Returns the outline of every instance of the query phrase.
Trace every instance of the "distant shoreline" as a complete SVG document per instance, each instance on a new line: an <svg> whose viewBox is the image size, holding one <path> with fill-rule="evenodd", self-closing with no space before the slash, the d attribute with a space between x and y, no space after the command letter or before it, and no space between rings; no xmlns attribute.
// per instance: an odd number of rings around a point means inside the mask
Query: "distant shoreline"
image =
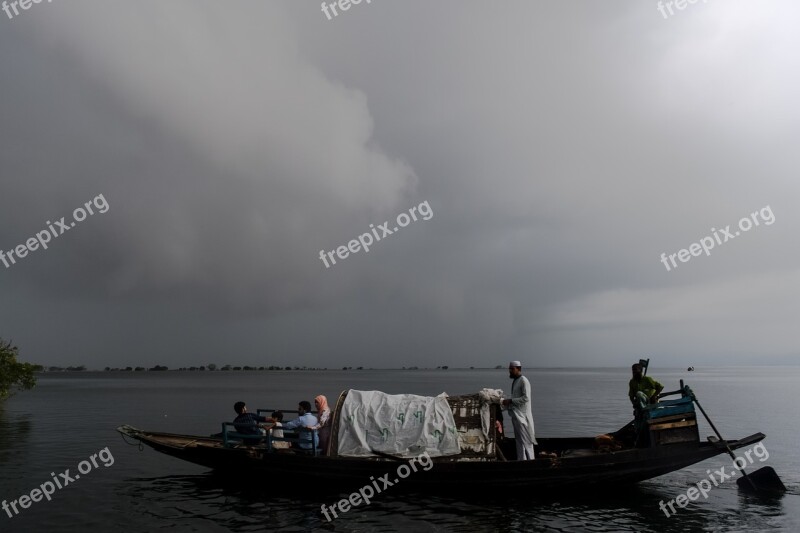
<svg viewBox="0 0 800 533"><path fill-rule="evenodd" d="M131 367L121 368L91 369L76 367L50 367L34 373L39 374L121 373L130 373L135 374L168 372L175 373L212 372L216 373L225 372L241 373L264 372L361 372L378 371L503 371L505 367L412 367L390 368L359 367L335 368L303 367L285 367L281 368L259 367L234 367L226 369L212 369L196 367L183 367L171 369L167 367ZM688 372L687 367L658 367L658 373L666 372L701 373L709 371L725 369L766 367L773 368L780 367L795 368L800 366L799 362L794 364L778 363L744 364L700 367ZM567 367L527 367L528 371L546 370L575 371L627 371L627 366L609 366L587 367L583 366Z"/></svg>

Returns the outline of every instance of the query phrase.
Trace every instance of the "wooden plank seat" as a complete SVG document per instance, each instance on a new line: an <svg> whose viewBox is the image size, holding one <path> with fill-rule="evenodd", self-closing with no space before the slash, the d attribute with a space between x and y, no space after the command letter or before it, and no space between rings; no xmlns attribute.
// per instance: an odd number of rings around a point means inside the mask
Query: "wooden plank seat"
<svg viewBox="0 0 800 533"><path fill-rule="evenodd" d="M292 429L276 428L284 431L284 437L275 437L268 430L266 438L267 449L270 453L288 450L292 451L296 453L318 456L321 452L317 445L318 443L318 430L303 428ZM312 432L312 449L305 449L293 447L289 448L275 448L274 442L284 442L297 443L301 442L301 433ZM288 434L296 435L292 437L286 435ZM307 439L302 439L302 442L307 442Z"/></svg>
<svg viewBox="0 0 800 533"><path fill-rule="evenodd" d="M223 446L227 448L237 446L241 444L252 446L257 445L262 443L266 437L265 435L246 434L235 431L235 424L232 422L222 422L222 434Z"/></svg>
<svg viewBox="0 0 800 533"><path fill-rule="evenodd" d="M647 406L644 410L644 416L647 421L655 419L690 413L694 415L695 411L693 400L688 396L674 400L665 400L655 404Z"/></svg>
<svg viewBox="0 0 800 533"><path fill-rule="evenodd" d="M263 446L269 452L289 450L295 453L312 455L316 456L321 454L318 445L318 430L305 428L289 429L280 428L284 433L284 437L276 437L272 435L271 428L266 428L266 435L261 435L245 434L235 431L236 425L232 422L222 422L222 434L223 446L226 448L233 448L242 445L250 447L257 446ZM312 449L305 449L293 447L284 449L275 448L273 443L278 442L287 442L294 443L307 442L307 439L301 438L303 433L312 432ZM263 410L258 410L259 413Z"/></svg>

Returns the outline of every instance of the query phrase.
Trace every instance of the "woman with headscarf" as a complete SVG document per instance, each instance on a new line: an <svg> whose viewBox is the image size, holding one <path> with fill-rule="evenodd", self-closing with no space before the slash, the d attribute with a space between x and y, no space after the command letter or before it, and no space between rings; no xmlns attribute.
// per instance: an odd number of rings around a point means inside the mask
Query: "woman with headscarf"
<svg viewBox="0 0 800 533"><path fill-rule="evenodd" d="M326 396L320 395L315 398L314 402L317 412L318 424L312 428L318 430L319 447L322 455L326 455L330 438L331 426L331 415Z"/></svg>

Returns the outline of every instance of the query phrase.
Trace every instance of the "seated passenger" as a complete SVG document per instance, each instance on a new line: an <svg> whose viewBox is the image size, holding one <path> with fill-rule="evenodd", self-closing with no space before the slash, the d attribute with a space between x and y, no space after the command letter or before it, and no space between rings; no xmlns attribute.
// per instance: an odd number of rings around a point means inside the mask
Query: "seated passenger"
<svg viewBox="0 0 800 533"><path fill-rule="evenodd" d="M275 411L271 414L271 420L274 422L274 426L276 429L271 429L270 432L274 438L283 438L284 434L282 429L277 429L282 427L283 413L279 410ZM276 449L285 449L289 448L291 443L286 441L282 441L278 440L272 442L272 447Z"/></svg>
<svg viewBox="0 0 800 533"><path fill-rule="evenodd" d="M254 444L259 443L266 434L265 430L260 427L258 423L266 423L270 421L269 419L247 412L247 408L245 402L235 402L234 409L238 416L233 421L236 432L245 435L254 435L254 438L246 438L245 442L249 444Z"/></svg>
<svg viewBox="0 0 800 533"><path fill-rule="evenodd" d="M298 417L282 425L283 429L289 429L298 431L299 443L292 443L292 448L298 448L304 450L311 450L315 447L318 447L318 438L316 438L316 434L306 428L314 427L318 424L318 420L311 412L311 406L309 402L305 401L301 401L298 406Z"/></svg>
<svg viewBox="0 0 800 533"><path fill-rule="evenodd" d="M629 398L637 412L648 405L657 403L659 395L664 387L659 382L648 376L644 376L642 365L637 363L632 365L632 378L629 382Z"/></svg>
<svg viewBox="0 0 800 533"><path fill-rule="evenodd" d="M327 454L327 450L331 431L331 413L327 401L326 396L320 395L315 398L315 405L318 415L319 423L311 428L309 429L318 429L318 434L319 446L322 455Z"/></svg>

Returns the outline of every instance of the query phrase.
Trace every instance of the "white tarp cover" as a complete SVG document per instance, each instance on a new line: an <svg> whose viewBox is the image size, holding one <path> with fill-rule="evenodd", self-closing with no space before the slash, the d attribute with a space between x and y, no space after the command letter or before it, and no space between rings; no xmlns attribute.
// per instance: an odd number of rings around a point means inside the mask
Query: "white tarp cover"
<svg viewBox="0 0 800 533"><path fill-rule="evenodd" d="M346 397L340 415L338 437L338 454L346 456L357 456L374 455L371 450L402 456L418 455L424 452L433 457L460 454L458 434L452 412L444 393L436 397L429 397L413 395L391 395L378 391L360 391L350 389Z"/></svg>

